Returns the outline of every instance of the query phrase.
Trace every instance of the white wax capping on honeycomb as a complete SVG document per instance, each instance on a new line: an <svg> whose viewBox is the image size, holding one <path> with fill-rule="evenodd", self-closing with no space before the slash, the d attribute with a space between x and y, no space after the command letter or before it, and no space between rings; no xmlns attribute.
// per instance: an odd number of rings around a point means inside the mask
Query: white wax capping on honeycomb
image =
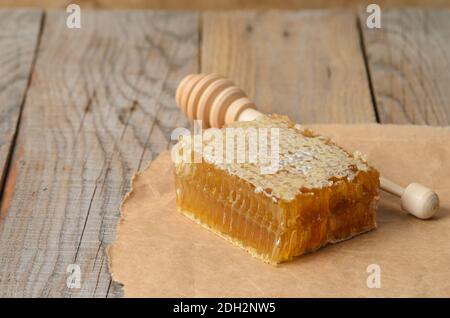
<svg viewBox="0 0 450 318"><path fill-rule="evenodd" d="M297 194L302 192L306 193L313 189L319 189L330 186L335 182L346 179L350 181L361 171L368 171L369 167L364 156L357 151L352 155L333 143L326 137L315 135L310 131L297 124L293 124L287 117L278 115L267 115L258 117L254 121L236 122L226 127L230 128L239 129L239 135L245 139L244 145L234 142L234 156L232 161L228 162L223 158L219 159L211 154L217 154L215 140L206 134L208 138L202 138L202 148L209 150L202 155L203 160L216 166L253 184L255 188L277 199L288 201L293 200ZM248 158L255 152L255 144L249 141L249 137L256 131L263 129L278 128L279 143L278 170L272 174L261 174L261 165L267 164L267 160L274 159L270 157L263 161L249 162ZM181 149L186 152L192 149L192 139L188 136L182 139ZM216 129L213 134L222 134L225 141L227 130L223 128L220 130ZM239 162L237 154L245 152L246 163ZM222 149L223 156L226 154L225 142L218 144ZM272 148L270 134L267 134L268 149Z"/></svg>

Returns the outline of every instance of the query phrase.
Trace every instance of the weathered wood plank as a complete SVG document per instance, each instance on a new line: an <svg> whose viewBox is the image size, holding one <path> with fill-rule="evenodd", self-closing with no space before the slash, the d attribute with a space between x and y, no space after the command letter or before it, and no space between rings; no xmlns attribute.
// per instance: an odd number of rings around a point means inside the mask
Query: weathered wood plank
<svg viewBox="0 0 450 318"><path fill-rule="evenodd" d="M82 28L78 30L65 28L66 13L61 11L47 13L38 57L24 108L8 186L14 190L14 197L5 209L6 215L0 234L0 296L90 296L103 297L116 294L112 287L104 248L113 240L121 200L128 189L131 175L162 149L167 148L171 130L175 127L187 125L187 121L177 108L173 96L178 81L188 73L198 71L198 15L194 13L142 12L82 12ZM66 285L68 264L78 264L81 270L81 289L69 289Z"/></svg>
<svg viewBox="0 0 450 318"><path fill-rule="evenodd" d="M38 41L42 16L42 12L37 10L0 10L0 185L3 186L7 171L8 159L13 145L16 129L30 76L31 70L35 55L36 46ZM3 197L4 200L9 200L10 193L6 193ZM3 212L0 212L0 223L3 216Z"/></svg>
<svg viewBox="0 0 450 318"><path fill-rule="evenodd" d="M353 13L346 11L313 11L294 12L270 11L266 12L206 12L203 17L203 35L201 69L205 72L216 72L229 77L248 92L262 111L286 114L299 122L367 122L376 121L357 27L357 18Z"/></svg>
<svg viewBox="0 0 450 318"><path fill-rule="evenodd" d="M400 10L386 10L382 12L382 29L368 29L365 25L366 15L361 13L361 18L364 41L379 116L381 123L444 125L450 125L450 10L437 11L420 9L404 9Z"/></svg>
<svg viewBox="0 0 450 318"><path fill-rule="evenodd" d="M364 6L375 2L372 0L340 0L336 1L324 0L291 0L287 1L273 0L194 0L192 1L180 0L79 0L77 1L83 8L130 9L153 9L176 10L203 10L258 9L286 9L290 10L332 8L344 8ZM42 8L51 8L64 9L73 0L2 0L0 6L11 7L27 7L38 6ZM439 8L450 6L447 0L378 0L376 1L382 8L412 6L423 6Z"/></svg>

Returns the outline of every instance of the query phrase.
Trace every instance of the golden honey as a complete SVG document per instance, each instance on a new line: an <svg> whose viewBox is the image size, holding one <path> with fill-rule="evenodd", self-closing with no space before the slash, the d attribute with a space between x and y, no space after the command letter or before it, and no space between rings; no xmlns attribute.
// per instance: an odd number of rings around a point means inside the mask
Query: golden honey
<svg viewBox="0 0 450 318"><path fill-rule="evenodd" d="M243 148L235 144L234 152L245 151L247 159L252 143L247 139L255 129L266 128L277 128L279 141L278 152L278 167L275 173L265 174L260 172L262 163L217 160L204 152L200 153L201 162L194 162L187 160L177 162L175 170L177 207L180 212L210 230L268 263L278 263L290 260L294 257L317 249L327 244L347 239L376 227L375 213L379 190L379 174L375 169L369 166L360 153L350 154L327 139L291 122L287 117L275 115L259 116L255 121L233 123L227 128L239 128L239 134L246 142ZM196 149L193 145L193 139L188 136L179 142L177 151L181 154L190 152L190 160ZM202 149L209 148L211 139L201 140ZM220 131L224 136L227 131L224 127Z"/></svg>

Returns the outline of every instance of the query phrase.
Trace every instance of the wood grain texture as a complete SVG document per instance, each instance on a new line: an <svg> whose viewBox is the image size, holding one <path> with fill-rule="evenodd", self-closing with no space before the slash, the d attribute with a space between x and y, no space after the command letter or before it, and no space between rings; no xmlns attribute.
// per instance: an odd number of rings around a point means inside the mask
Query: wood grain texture
<svg viewBox="0 0 450 318"><path fill-rule="evenodd" d="M442 10L406 9L400 10L382 11L382 29L369 29L365 26L366 14L361 14L361 25L376 102L381 123L413 124L450 125L450 10Z"/></svg>
<svg viewBox="0 0 450 318"><path fill-rule="evenodd" d="M173 97L177 83L186 74L198 71L198 15L194 13L160 12L83 12L81 30L65 28L66 13L61 11L47 13L38 56L27 96L7 187L14 189L14 195L6 210L6 215L0 231L0 296L81 296L108 297L121 294L111 283L104 247L113 241L121 201L128 189L131 175L169 145L170 132L173 128L187 125L187 121L177 108ZM81 269L81 289L69 289L66 285L68 264L78 264Z"/></svg>
<svg viewBox="0 0 450 318"><path fill-rule="evenodd" d="M203 15L201 67L203 72L216 72L230 78L254 99L259 109L265 112L274 112L288 115L298 122L371 122L375 119L357 26L357 16L347 11L307 11L297 12L270 11L266 12L232 12L226 13L208 12Z"/></svg>
<svg viewBox="0 0 450 318"><path fill-rule="evenodd" d="M3 186L12 145L25 95L35 55L35 51L39 36L42 12L37 10L0 10L0 185ZM9 200L8 193L2 196L4 200ZM0 211L0 223L3 215Z"/></svg>
<svg viewBox="0 0 450 318"><path fill-rule="evenodd" d="M357 7L374 3L374 0L290 0L286 1L274 0L130 0L77 0L75 3L79 4L83 8L112 8L125 9L129 8L138 9L155 9L186 10L207 9L211 10L250 9L285 9L296 10L300 9L341 8ZM74 0L2 0L0 6L11 7L27 7L56 8L63 9ZM409 6L450 7L449 0L378 0L375 2L384 8L390 7Z"/></svg>

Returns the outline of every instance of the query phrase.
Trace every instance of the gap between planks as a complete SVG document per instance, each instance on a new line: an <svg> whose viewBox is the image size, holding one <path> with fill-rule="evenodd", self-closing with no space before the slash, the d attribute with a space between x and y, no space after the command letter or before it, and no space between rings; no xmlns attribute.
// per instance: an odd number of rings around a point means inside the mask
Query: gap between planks
<svg viewBox="0 0 450 318"><path fill-rule="evenodd" d="M215 72L227 76L246 91L255 102L260 110L266 113L276 112L287 115L298 123L329 123L333 122L346 123L374 122L376 118L372 101L367 71L361 46L361 38L357 26L357 18L354 12L346 10L319 10L313 11L216 12L207 12L203 14L202 25L202 35L201 66L203 72Z"/></svg>
<svg viewBox="0 0 450 318"><path fill-rule="evenodd" d="M37 21L31 21L31 25L21 26L27 32L29 27L31 36L29 40L30 47L25 50L31 49L33 54L24 61L19 62L24 64L23 74L17 77L26 77L26 81L20 85L14 97L0 90L0 94L6 95L4 103L16 103L11 107L13 112L7 112L12 118L3 119L3 121L13 122L11 126L4 131L5 128L2 127L3 140L3 144L0 149L0 167L1 171L0 184L0 207L4 206L3 201L9 201L12 194L7 187L7 182L16 141L20 124L21 116L26 100L26 94L30 84L32 73L34 68L44 21L45 17L45 12L38 10L0 10L0 14L9 15L1 22L12 23L17 22L21 15L29 16ZM20 38L15 45L21 46L29 43L23 43ZM0 210L0 223L4 215L4 211L2 207ZM4 90L7 90L7 86L13 86L8 82ZM7 74L3 74L2 78L7 77ZM33 37L33 30L37 34ZM19 54L16 58L21 59ZM0 101L4 99L0 96ZM2 112L7 111L4 108ZM15 27L20 28L20 26Z"/></svg>
<svg viewBox="0 0 450 318"><path fill-rule="evenodd" d="M367 61L370 72L375 100L381 123L408 124L419 124L443 126L450 124L450 56L450 10L438 10L405 8L401 10L383 10L381 17L381 29L370 29L361 24L365 51L367 52ZM365 15L361 12L360 19L364 21Z"/></svg>

